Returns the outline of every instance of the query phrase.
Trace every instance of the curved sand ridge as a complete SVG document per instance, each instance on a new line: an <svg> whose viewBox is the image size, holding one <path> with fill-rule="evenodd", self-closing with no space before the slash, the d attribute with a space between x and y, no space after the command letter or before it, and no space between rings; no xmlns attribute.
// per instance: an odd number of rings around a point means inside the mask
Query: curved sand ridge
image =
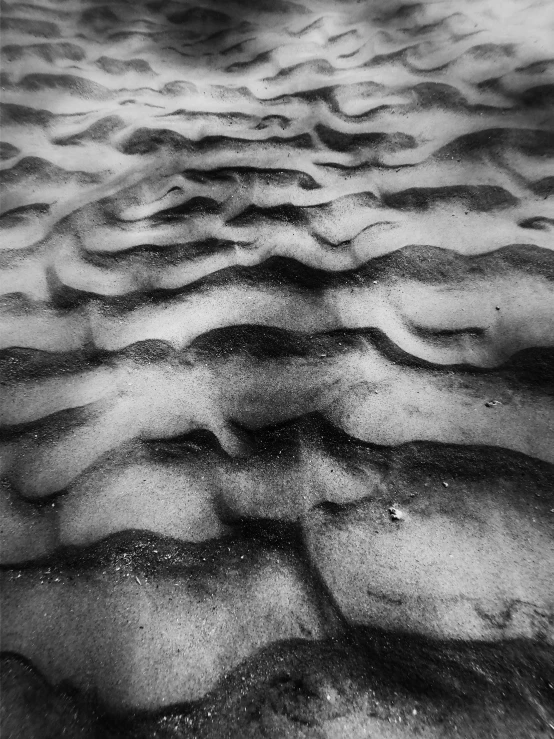
<svg viewBox="0 0 554 739"><path fill-rule="evenodd" d="M155 291L157 269L148 269L160 254L148 249L134 262L134 274L153 289L147 299L138 291L123 296L76 292L51 279L52 301L30 300L20 291L5 297L0 348L9 352L10 347L53 353L85 351L90 357L101 351L117 352L134 343L158 339L181 351L205 333L234 325L262 326L309 333L348 329L379 329L403 350L437 364L465 363L483 367L497 366L518 351L535 346L552 346L551 318L553 310L553 257L536 247L513 245L489 254L468 258L434 247L406 247L399 253L371 261L357 270L335 273L303 267L289 259L273 258L257 268L223 269L194 283L187 290ZM120 278L133 281L133 270L128 266L106 270L112 287ZM174 279L179 271L162 256L162 275ZM32 265L28 268L20 285L32 284ZM71 270L71 261L65 260L59 264L64 272ZM88 272L78 267L77 277L86 278Z"/></svg>
<svg viewBox="0 0 554 739"><path fill-rule="evenodd" d="M410 5L345 2L238 2L64 3L48 0L40 4L4 3L0 167L0 444L2 611L4 730L9 737L204 737L482 736L547 737L554 720L552 653L554 637L554 438L553 375L554 77L552 9L546 2L432 2Z"/></svg>

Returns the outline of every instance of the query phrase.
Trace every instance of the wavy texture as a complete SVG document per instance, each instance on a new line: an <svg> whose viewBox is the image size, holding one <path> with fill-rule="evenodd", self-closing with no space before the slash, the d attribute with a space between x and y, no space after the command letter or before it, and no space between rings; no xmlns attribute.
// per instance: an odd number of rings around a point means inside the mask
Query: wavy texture
<svg viewBox="0 0 554 739"><path fill-rule="evenodd" d="M552 8L543 2L444 0L408 5L322 0L289 0L109 3L4 2L0 166L0 485L3 630L6 736L44 739L44 726L52 735L129 737L387 736L546 737L554 716L547 680L554 634L552 499L554 432L553 162L554 146Z"/></svg>

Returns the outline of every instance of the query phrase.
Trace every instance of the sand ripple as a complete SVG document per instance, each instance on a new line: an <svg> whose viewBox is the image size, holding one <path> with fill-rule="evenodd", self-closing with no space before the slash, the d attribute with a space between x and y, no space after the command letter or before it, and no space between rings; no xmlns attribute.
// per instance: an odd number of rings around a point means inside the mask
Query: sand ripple
<svg viewBox="0 0 554 739"><path fill-rule="evenodd" d="M554 379L554 5L539 1L445 0L408 5L340 0L110 2L3 3L0 181L0 483L3 632L6 737L109 737L313 737L413 736L546 737L554 712L548 692L554 640L553 542Z"/></svg>

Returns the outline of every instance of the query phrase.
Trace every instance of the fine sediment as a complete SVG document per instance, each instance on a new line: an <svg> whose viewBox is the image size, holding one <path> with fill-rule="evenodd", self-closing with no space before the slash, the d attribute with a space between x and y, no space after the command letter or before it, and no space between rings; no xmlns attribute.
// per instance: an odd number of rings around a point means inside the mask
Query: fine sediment
<svg viewBox="0 0 554 739"><path fill-rule="evenodd" d="M554 725L554 364L554 114L553 7L543 1L443 0L410 4L319 0L100 3L4 2L0 168L0 546L2 618L2 734L8 739L197 739L472 737L548 739Z"/></svg>

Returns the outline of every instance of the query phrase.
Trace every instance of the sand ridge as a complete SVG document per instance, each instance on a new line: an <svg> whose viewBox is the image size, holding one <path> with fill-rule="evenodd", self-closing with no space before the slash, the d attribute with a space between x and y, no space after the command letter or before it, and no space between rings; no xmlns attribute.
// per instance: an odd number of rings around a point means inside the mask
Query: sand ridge
<svg viewBox="0 0 554 739"><path fill-rule="evenodd" d="M0 174L0 462L3 725L8 739L89 738L284 737L497 737L546 738L554 725L553 371L554 13L543 0L442 0L407 5L349 0L153 2L14 2L3 2Z"/></svg>

